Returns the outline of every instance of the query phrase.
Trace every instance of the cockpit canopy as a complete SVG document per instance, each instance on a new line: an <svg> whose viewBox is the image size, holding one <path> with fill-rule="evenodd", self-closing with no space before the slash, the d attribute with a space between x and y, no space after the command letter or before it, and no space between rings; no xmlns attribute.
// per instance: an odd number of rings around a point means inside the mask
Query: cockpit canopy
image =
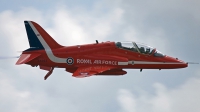
<svg viewBox="0 0 200 112"><path fill-rule="evenodd" d="M130 50L131 51L140 53L145 54L150 54L148 55L152 54L155 48L151 47L147 45L143 44L136 42L138 43L134 42L117 42L115 43L118 48L121 48L126 50ZM154 53L154 56L159 57L163 57L164 55L160 52L156 50Z"/></svg>

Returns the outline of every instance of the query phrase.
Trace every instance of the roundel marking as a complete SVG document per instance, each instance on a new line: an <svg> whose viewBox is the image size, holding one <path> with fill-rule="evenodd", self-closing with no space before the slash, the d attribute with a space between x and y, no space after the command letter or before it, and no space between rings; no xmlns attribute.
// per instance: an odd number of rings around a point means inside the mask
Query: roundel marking
<svg viewBox="0 0 200 112"><path fill-rule="evenodd" d="M68 65L72 65L74 63L74 59L72 57L68 57L66 61L66 62Z"/></svg>

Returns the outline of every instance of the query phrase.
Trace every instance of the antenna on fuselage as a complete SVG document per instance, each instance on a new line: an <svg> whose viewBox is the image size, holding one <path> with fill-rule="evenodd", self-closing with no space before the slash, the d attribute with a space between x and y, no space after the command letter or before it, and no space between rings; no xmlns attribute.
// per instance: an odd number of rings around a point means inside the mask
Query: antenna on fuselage
<svg viewBox="0 0 200 112"><path fill-rule="evenodd" d="M97 45L99 43L97 39L96 42Z"/></svg>

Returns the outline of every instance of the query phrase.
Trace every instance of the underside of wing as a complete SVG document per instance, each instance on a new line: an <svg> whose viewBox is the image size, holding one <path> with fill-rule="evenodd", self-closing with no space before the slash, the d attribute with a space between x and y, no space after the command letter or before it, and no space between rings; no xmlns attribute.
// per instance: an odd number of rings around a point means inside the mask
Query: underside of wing
<svg viewBox="0 0 200 112"><path fill-rule="evenodd" d="M113 69L102 72L103 73L95 74L98 75L110 76L114 76L125 75L127 72L121 69L120 69L116 68L118 69Z"/></svg>
<svg viewBox="0 0 200 112"><path fill-rule="evenodd" d="M97 75L102 73L106 71L108 71L116 68L112 66L83 66L81 67L80 67L74 72L72 76L75 77L79 78L88 77L93 75Z"/></svg>

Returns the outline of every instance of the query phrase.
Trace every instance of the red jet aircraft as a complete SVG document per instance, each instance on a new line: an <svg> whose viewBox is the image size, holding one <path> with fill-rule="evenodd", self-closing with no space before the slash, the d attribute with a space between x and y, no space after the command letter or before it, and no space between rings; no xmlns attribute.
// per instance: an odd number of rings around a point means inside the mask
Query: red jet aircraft
<svg viewBox="0 0 200 112"><path fill-rule="evenodd" d="M69 46L62 46L57 43L41 26L36 23L32 21L24 21L27 34L29 42L30 48L22 52L22 53L19 59L16 63L18 65L23 64L27 64L37 68L38 64L41 69L49 71L44 78L46 80L52 73L54 68L65 68L66 71L72 73L74 77L80 78L87 77L95 75L109 75L113 76L122 75L128 73L122 69L140 69L141 72L143 68L144 69L169 69L184 68L188 66L188 64L176 58L171 57L164 55L160 52L154 48L135 42L106 42L98 43L98 41L92 44Z"/></svg>

